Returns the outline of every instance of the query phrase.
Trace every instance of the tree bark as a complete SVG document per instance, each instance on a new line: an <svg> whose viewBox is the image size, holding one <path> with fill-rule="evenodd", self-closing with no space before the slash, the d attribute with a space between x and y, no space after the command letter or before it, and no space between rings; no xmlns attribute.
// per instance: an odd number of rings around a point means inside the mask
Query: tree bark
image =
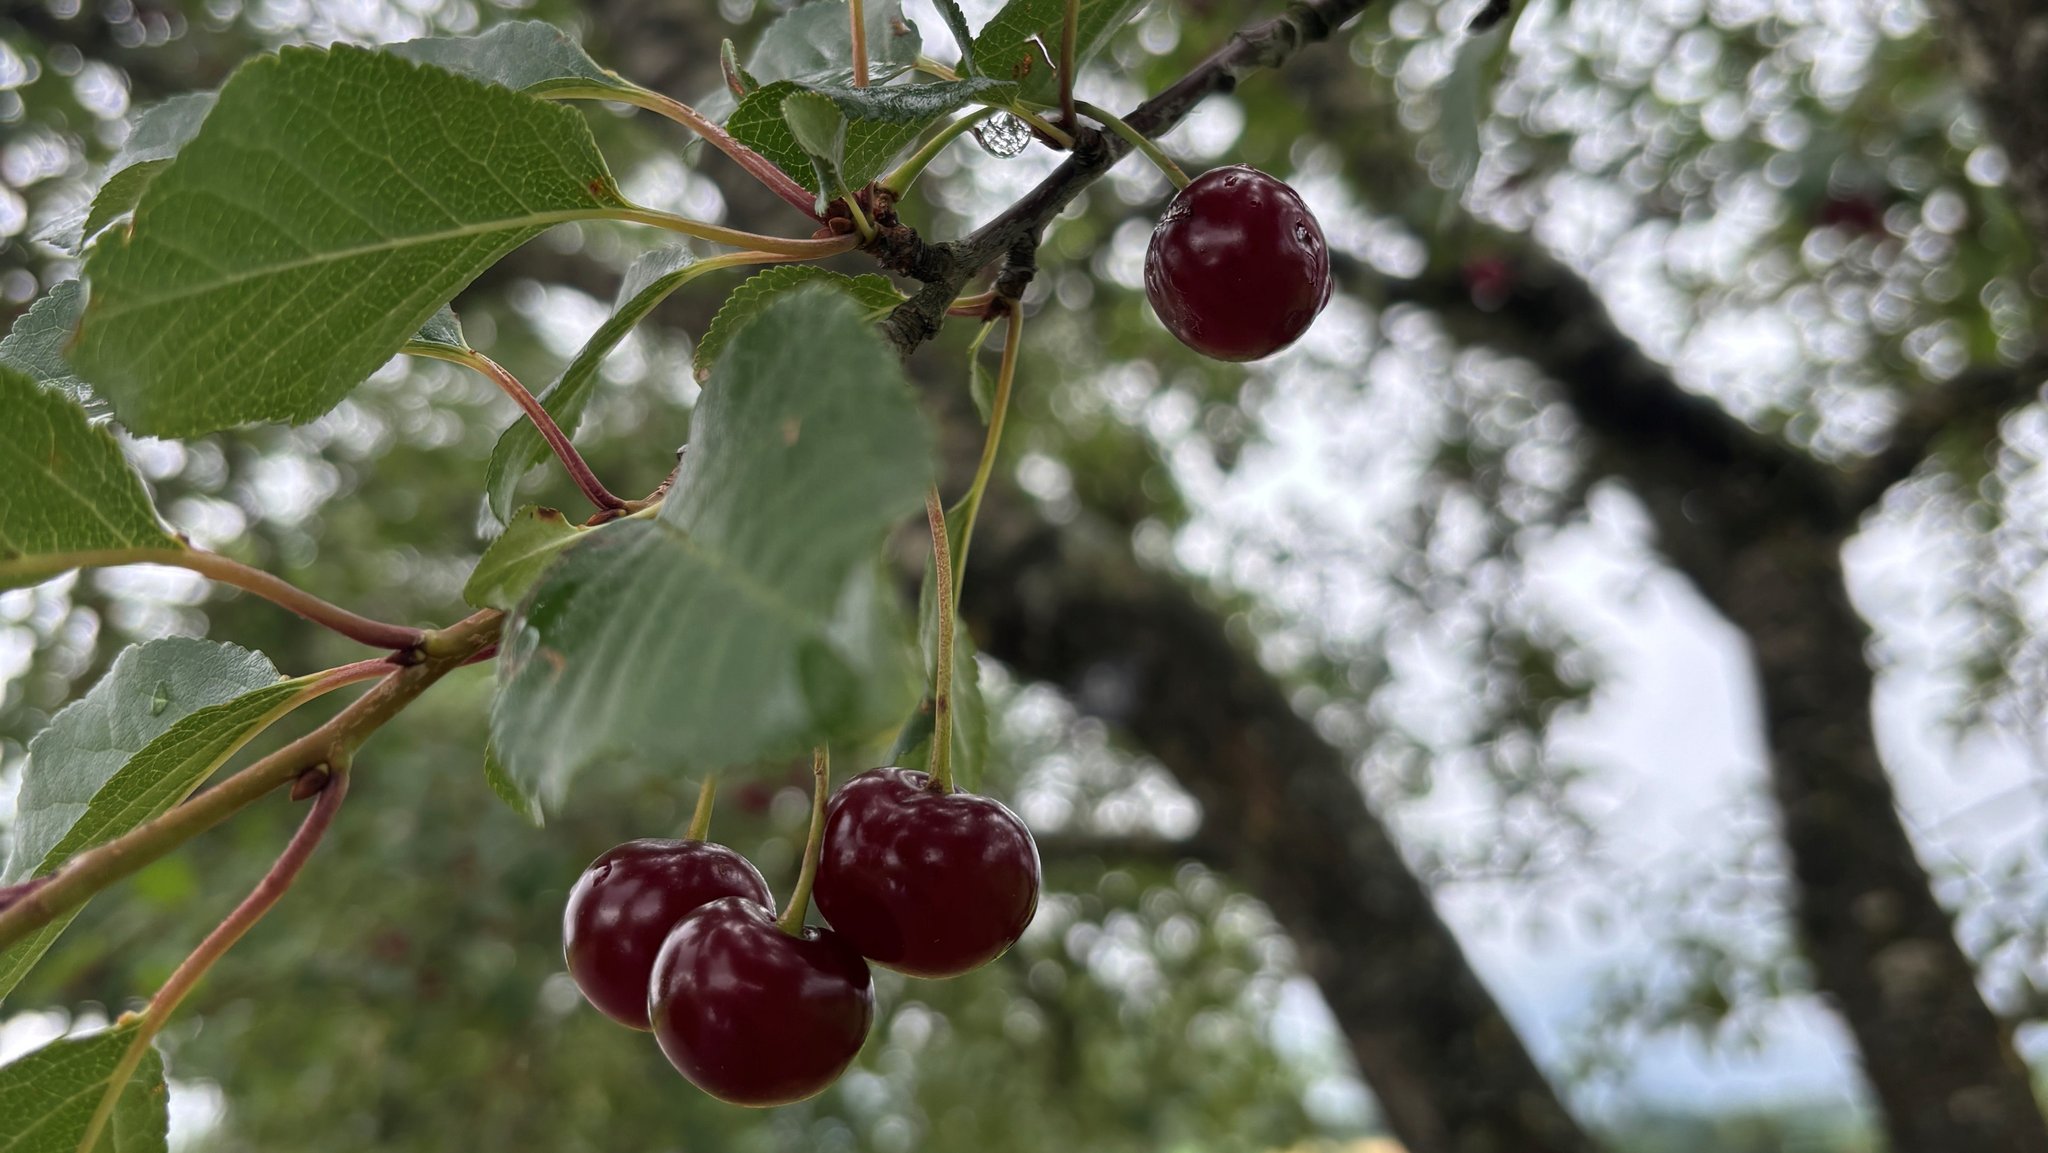
<svg viewBox="0 0 2048 1153"><path fill-rule="evenodd" d="M1839 552L1860 511L1857 486L1803 454L1746 428L1706 398L1687 393L1618 331L1586 282L1547 258L1530 255L1514 262L1509 298L1495 311L1479 311L1456 283L1405 284L1396 293L1432 306L1459 337L1526 357L1547 372L1592 438L1594 469L1626 481L1649 508L1663 552L1748 640L1762 698L1773 788L1793 866L1795 924L1820 988L1844 1016L1856 1040L1893 1149L1900 1153L2048 1153L2048 1134L2026 1068L1984 1000L1905 830L1874 739L1867 628L1847 598ZM2015 400L2030 393L2022 388L1997 394Z"/></svg>
<svg viewBox="0 0 2048 1153"><path fill-rule="evenodd" d="M1199 844L1270 908L1296 944L1305 971L1317 982L1396 1135L1415 1153L1577 1153L1595 1148L1546 1082L1363 795L1347 756L1320 738L1258 662L1230 641L1223 621L1175 578L1141 567L1123 534L1100 528L1054 528L1001 497L985 510L971 558L964 608L978 644L1021 674L1062 687L1080 706L1118 726L1172 771L1204 807Z"/></svg>

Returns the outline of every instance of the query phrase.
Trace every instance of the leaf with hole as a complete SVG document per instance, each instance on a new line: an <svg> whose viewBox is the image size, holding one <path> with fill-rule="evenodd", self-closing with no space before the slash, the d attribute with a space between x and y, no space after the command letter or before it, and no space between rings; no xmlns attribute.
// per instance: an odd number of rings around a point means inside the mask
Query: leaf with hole
<svg viewBox="0 0 2048 1153"><path fill-rule="evenodd" d="M34 584L77 566L79 554L150 548L178 549L184 546L160 523L146 491L110 431L90 423L86 411L57 390L43 386L10 367L0 366L0 590Z"/></svg>
<svg viewBox="0 0 2048 1153"><path fill-rule="evenodd" d="M106 1030L86 1036L61 1038L0 1066L0 1153L77 1153L87 1129L136 1032L133 1026ZM152 1048L143 1058L127 1084L91 1153L165 1153L168 1137L168 1093L161 1056Z"/></svg>
<svg viewBox="0 0 2048 1153"><path fill-rule="evenodd" d="M573 435L599 382L599 372L607 355L658 305L680 287L705 271L687 247L676 245L645 254L635 261L622 280L612 314L588 339L559 377L536 397L559 426ZM552 453L531 422L522 417L502 433L489 460L485 485L487 502L492 515L503 524L510 517L519 483L530 469L550 459Z"/></svg>
<svg viewBox="0 0 2048 1153"><path fill-rule="evenodd" d="M498 539L486 551L465 585L464 598L472 607L512 611L560 554L588 530L573 524L558 510L530 505L514 516Z"/></svg>
<svg viewBox="0 0 2048 1153"><path fill-rule="evenodd" d="M110 235L87 256L89 299L72 362L130 428L149 435L188 436L261 421L308 421L327 411L393 354L477 273L553 224L602 216L624 204L580 114L564 107L390 55L338 45L328 50L290 48L247 64L230 79L200 130L144 193L129 231Z"/></svg>
<svg viewBox="0 0 2048 1153"><path fill-rule="evenodd" d="M905 300L886 277L871 273L852 277L813 265L782 265L764 270L741 284L728 296L695 348L694 373L699 383L708 379L724 347L734 334L760 315L773 299L807 284L824 283L847 293L862 305L870 319L877 321Z"/></svg>
<svg viewBox="0 0 2048 1153"><path fill-rule="evenodd" d="M928 436L897 358L853 300L819 285L778 298L728 343L694 416L692 446L657 517L627 519L595 529L562 555L507 625L492 723L493 742L511 779L552 806L581 772L600 763L616 772L663 775L749 765L799 753L817 743L867 739L894 722L916 692L909 640L878 566L886 530L918 507L932 474Z"/></svg>
<svg viewBox="0 0 2048 1153"><path fill-rule="evenodd" d="M882 174L909 146L946 116L981 101L1005 103L1017 93L1014 84L975 77L966 81L896 84L856 89L845 83L805 83L781 81L763 86L743 100L726 125L731 134L767 157L813 192L820 190L809 153L801 147L784 114L785 100L802 91L830 101L847 120L839 172L849 187L858 189Z"/></svg>
<svg viewBox="0 0 2048 1153"><path fill-rule="evenodd" d="M234 646L190 638L169 638L127 648L86 695L63 710L30 743L5 883L16 883L53 870L76 853L127 832L178 804L249 740L310 695L315 677L284 681L266 657ZM77 914L59 917L0 955L0 996L11 990Z"/></svg>

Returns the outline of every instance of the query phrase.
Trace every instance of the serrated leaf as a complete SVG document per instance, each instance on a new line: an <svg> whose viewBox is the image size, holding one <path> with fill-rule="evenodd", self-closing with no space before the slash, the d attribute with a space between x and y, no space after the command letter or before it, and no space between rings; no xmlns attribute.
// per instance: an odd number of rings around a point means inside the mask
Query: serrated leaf
<svg viewBox="0 0 2048 1153"><path fill-rule="evenodd" d="M88 1036L62 1038L0 1067L0 1153L75 1153L136 1031L129 1027L105 1030ZM161 1057L152 1047L132 1074L93 1153L163 1153L168 1144L168 1094Z"/></svg>
<svg viewBox="0 0 2048 1153"><path fill-rule="evenodd" d="M961 55L958 70L962 75L974 74L974 35L957 0L933 0L942 18L955 40Z"/></svg>
<svg viewBox="0 0 2048 1153"><path fill-rule="evenodd" d="M132 829L175 806L250 739L305 698L312 678L285 681L265 657L230 645L189 638L170 638L128 648L86 695L66 708L31 742L19 800L13 848L4 877L11 884L51 871L80 851ZM0 954L0 997L14 987L77 913L62 916Z"/></svg>
<svg viewBox="0 0 2048 1153"><path fill-rule="evenodd" d="M529 505L512 518L503 534L486 551L464 587L464 599L473 607L512 611L558 556L588 530L573 524L558 510Z"/></svg>
<svg viewBox="0 0 2048 1153"><path fill-rule="evenodd" d="M1041 97L1057 89L1057 78L1049 61L1057 60L1064 31L1065 0L1010 0L975 38L973 53L977 69L982 75L1023 83L1026 96ZM1076 67L1083 67L1105 48L1112 36L1132 20L1144 6L1147 0L1078 0Z"/></svg>
<svg viewBox="0 0 2048 1153"><path fill-rule="evenodd" d="M701 273L697 259L686 247L678 245L647 253L636 260L623 278L612 314L585 343L563 373L536 397L557 424L573 435L597 386L602 362L644 317L675 291ZM518 485L528 470L550 458L550 450L530 422L522 418L506 429L497 442L487 468L486 499L493 516L503 524L510 517Z"/></svg>
<svg viewBox="0 0 2048 1153"><path fill-rule="evenodd" d="M785 97L782 103L782 114L797 148L809 157L815 178L812 187L817 191L816 210L822 217L832 196L841 190L842 182L839 173L844 161L847 132L847 119L830 100L813 92L798 90Z"/></svg>
<svg viewBox="0 0 2048 1153"><path fill-rule="evenodd" d="M937 121L960 109L983 101L1006 102L1016 95L1015 85L982 77L956 82L945 81L854 88L844 82L814 83L784 81L768 84L742 100L727 123L728 131L816 193L821 190L808 152L800 146L783 112L786 100L801 91L824 97L839 109L847 121L839 171L849 188L860 188L885 172L889 165Z"/></svg>
<svg viewBox="0 0 2048 1153"><path fill-rule="evenodd" d="M45 388L56 390L86 409L88 416L102 416L109 410L65 359L64 352L75 332L85 299L83 286L76 280L62 281L31 304L0 343L0 366L13 368Z"/></svg>
<svg viewBox="0 0 2048 1153"><path fill-rule="evenodd" d="M806 284L817 283L829 285L849 294L865 308L870 319L876 320L902 303L905 299L883 275L867 274L851 277L813 265L786 265L769 268L745 281L728 296L695 349L694 374L700 383L708 379L717 360L730 338L758 316L774 298Z"/></svg>
<svg viewBox="0 0 2048 1153"><path fill-rule="evenodd" d="M129 137L109 163L106 178L92 200L78 236L78 246L88 243L108 226L130 213L158 174L196 134L217 100L215 92L180 94L138 112Z"/></svg>
<svg viewBox="0 0 2048 1153"><path fill-rule="evenodd" d="M764 84L780 80L813 78L852 70L852 61L849 11L845 0L808 0L778 18L767 27L746 61L746 71ZM902 17L900 2L878 0L863 7L867 46L871 63L909 67L922 50L922 40L914 26Z"/></svg>
<svg viewBox="0 0 2048 1153"><path fill-rule="evenodd" d="M545 824L544 812L537 797L525 791L508 774L495 752L495 748L487 743L485 751L484 770L486 781L492 791L514 811L536 828L542 828Z"/></svg>
<svg viewBox="0 0 2048 1153"><path fill-rule="evenodd" d="M573 38L552 25L539 21L519 21L497 25L476 36L422 38L386 46L385 51L422 64L431 65L516 91L558 98L603 98L636 90L637 86L597 64Z"/></svg>
<svg viewBox="0 0 2048 1153"><path fill-rule="evenodd" d="M907 642L875 561L886 529L916 507L932 475L928 434L896 357L851 299L814 286L779 298L727 345L693 418L693 445L657 518L621 520L591 532L552 567L507 627L492 737L511 779L553 805L581 771L601 760L630 772L705 771L795 754L819 742L865 738L898 716L915 690Z"/></svg>
<svg viewBox="0 0 2048 1153"><path fill-rule="evenodd" d="M731 39L721 40L720 53L721 70L726 81L727 89L735 100L760 86L760 81L746 70L740 63L736 47Z"/></svg>
<svg viewBox="0 0 2048 1153"><path fill-rule="evenodd" d="M429 346L457 353L470 351L458 318L451 306L443 305L421 327L408 344Z"/></svg>
<svg viewBox="0 0 2048 1153"><path fill-rule="evenodd" d="M72 362L131 429L153 435L193 435L260 421L307 421L327 411L388 358L475 275L552 224L603 215L623 202L582 118L567 108L390 55L340 45L328 50L290 48L247 64L232 77L197 135L145 192L130 229L96 244L85 265L91 293Z"/></svg>
<svg viewBox="0 0 2048 1153"><path fill-rule="evenodd" d="M86 412L62 393L38 384L11 368L0 366L0 590L36 583L71 567L62 557L85 552L184 547L161 524L140 481L108 429L90 424Z"/></svg>

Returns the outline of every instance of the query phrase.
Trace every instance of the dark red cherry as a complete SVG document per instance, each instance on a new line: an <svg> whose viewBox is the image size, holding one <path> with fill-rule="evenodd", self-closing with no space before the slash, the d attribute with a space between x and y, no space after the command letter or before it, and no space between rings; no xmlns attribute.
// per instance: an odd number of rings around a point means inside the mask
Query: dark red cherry
<svg viewBox="0 0 2048 1153"><path fill-rule="evenodd" d="M859 1052L873 1019L873 993L869 967L853 947L829 929L806 928L800 937L782 932L770 907L744 898L724 898L701 907L679 922L662 948L647 993L647 1011L663 1053L692 1084L728 1104L761 1107L791 1103L815 1095L836 1080Z"/></svg>
<svg viewBox="0 0 2048 1153"><path fill-rule="evenodd" d="M1320 226L1298 194L1285 183L1248 166L1229 166L1204 172L1177 195L1154 229L1145 263L1147 295L1161 322L1182 342L1211 358L1247 362L1270 355L1299 339L1326 305L1332 291L1328 252Z"/></svg>
<svg viewBox="0 0 2048 1153"><path fill-rule="evenodd" d="M819 911L859 952L876 963L916 977L949 977L970 971L998 957L1021 936L1036 912L1042 877L1035 842L1021 820L1001 803L980 795L933 792L927 773L885 767L849 780L830 800L814 897Z"/></svg>
<svg viewBox="0 0 2048 1153"><path fill-rule="evenodd" d="M648 982L657 956L671 929L694 909L720 897L738 896L769 905L773 899L763 878L751 863L729 848L705 841L644 840L629 841L602 854L581 875L568 898L563 917L564 952L569 972L591 1005L628 1027L647 1030Z"/></svg>

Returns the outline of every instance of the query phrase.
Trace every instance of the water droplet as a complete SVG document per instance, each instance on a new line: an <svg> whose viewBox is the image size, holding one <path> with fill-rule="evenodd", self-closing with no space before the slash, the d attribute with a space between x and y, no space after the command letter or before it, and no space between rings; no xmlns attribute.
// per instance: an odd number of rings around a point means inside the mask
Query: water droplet
<svg viewBox="0 0 2048 1153"><path fill-rule="evenodd" d="M972 131L980 145L989 153L1000 158L1012 158L1022 153L1034 139L1031 129L1024 121L1007 112L999 112L975 126Z"/></svg>
<svg viewBox="0 0 2048 1153"><path fill-rule="evenodd" d="M150 715L159 717L169 706L171 702L170 689L167 681L159 681L155 688L150 707Z"/></svg>

